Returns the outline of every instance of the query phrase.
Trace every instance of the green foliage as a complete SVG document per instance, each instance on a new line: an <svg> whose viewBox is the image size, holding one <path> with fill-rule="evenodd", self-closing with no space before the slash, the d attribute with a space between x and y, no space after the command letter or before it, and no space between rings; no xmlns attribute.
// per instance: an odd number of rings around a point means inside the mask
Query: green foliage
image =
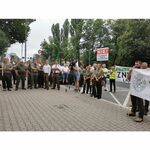
<svg viewBox="0 0 150 150"><path fill-rule="evenodd" d="M135 60L139 60L146 61L150 64L150 20L144 19L123 19L113 20L91 19L71 19L70 23L67 18L61 29L58 23L52 26L51 31L52 29L52 36L49 41L42 45L42 48L45 49L45 54L48 56L50 53L53 60L58 59L66 61L75 59L83 62L83 65L93 64L96 60L96 56L95 49L103 47L109 47L110 51L109 56L109 61L104 63L106 63L109 65L116 65L131 66Z"/></svg>
<svg viewBox="0 0 150 150"><path fill-rule="evenodd" d="M0 54L1 56L3 52L4 53L6 50L6 48L10 46L9 41L7 37L3 31L1 29L0 31Z"/></svg>
<svg viewBox="0 0 150 150"><path fill-rule="evenodd" d="M10 42L10 44L17 43L15 42L23 43L28 35L30 30L29 24L33 22L35 20L29 19L0 19L0 28L4 33L5 31L5 33L8 38Z"/></svg>
<svg viewBox="0 0 150 150"><path fill-rule="evenodd" d="M80 61L80 41L82 37L82 30L84 22L84 20L82 19L71 19L70 31L71 37L71 41L74 51L76 55L76 60Z"/></svg>

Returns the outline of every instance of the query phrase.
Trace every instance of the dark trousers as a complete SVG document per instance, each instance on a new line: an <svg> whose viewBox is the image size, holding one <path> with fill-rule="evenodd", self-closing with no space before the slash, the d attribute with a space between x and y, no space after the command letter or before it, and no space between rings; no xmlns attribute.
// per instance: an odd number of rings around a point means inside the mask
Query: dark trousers
<svg viewBox="0 0 150 150"><path fill-rule="evenodd" d="M86 89L86 93L88 93L90 86L90 79L87 79L85 82L84 86L83 87L83 93L85 93L85 89Z"/></svg>
<svg viewBox="0 0 150 150"><path fill-rule="evenodd" d="M59 82L60 77L59 73L54 73L53 76L53 88L55 88L56 87L56 83L57 84L57 88L60 89L60 80Z"/></svg>
<svg viewBox="0 0 150 150"><path fill-rule="evenodd" d="M43 71L39 71L38 74L38 84L39 88L44 87L44 72Z"/></svg>
<svg viewBox="0 0 150 150"><path fill-rule="evenodd" d="M140 98L132 95L131 96L132 107L131 111L136 114L137 108L138 108L139 113L139 117L142 118L143 118L144 112L143 99Z"/></svg>
<svg viewBox="0 0 150 150"><path fill-rule="evenodd" d="M51 87L53 83L53 73L51 73L49 77L49 81Z"/></svg>
<svg viewBox="0 0 150 150"><path fill-rule="evenodd" d="M110 90L112 93L112 84L114 87L114 92L116 92L116 88L115 79L110 79Z"/></svg>
<svg viewBox="0 0 150 150"><path fill-rule="evenodd" d="M83 74L80 74L79 86L82 87L84 82L84 79Z"/></svg>
<svg viewBox="0 0 150 150"><path fill-rule="evenodd" d="M44 73L44 80L45 88L48 89L49 89L49 84L48 81L49 83L49 78L48 73Z"/></svg>
<svg viewBox="0 0 150 150"><path fill-rule="evenodd" d="M16 84L16 77L17 79L16 75L15 70L12 70L13 83L14 84Z"/></svg>
<svg viewBox="0 0 150 150"><path fill-rule="evenodd" d="M31 85L31 89L34 84L34 88L37 88L38 77L38 73L36 72L32 72L31 75L31 82L32 80Z"/></svg>
<svg viewBox="0 0 150 150"><path fill-rule="evenodd" d="M97 95L97 91L96 84L96 80L94 78L92 81L92 94L95 98Z"/></svg>
<svg viewBox="0 0 150 150"><path fill-rule="evenodd" d="M70 71L69 75L68 76L68 84L71 85L75 82L75 76L73 71Z"/></svg>
<svg viewBox="0 0 150 150"><path fill-rule="evenodd" d="M17 77L16 88L17 90L20 82L21 79L22 85L22 89L26 88L25 87L25 75L21 74L18 74Z"/></svg>
<svg viewBox="0 0 150 150"><path fill-rule="evenodd" d="M149 101L145 100L144 111L147 113L149 110Z"/></svg>
<svg viewBox="0 0 150 150"><path fill-rule="evenodd" d="M134 113L136 113L137 109L137 97L133 95L130 95L131 99L132 107L131 111Z"/></svg>
<svg viewBox="0 0 150 150"><path fill-rule="evenodd" d="M143 118L144 114L144 108L143 103L143 99L137 97L137 101L139 112L139 117L142 118Z"/></svg>
<svg viewBox="0 0 150 150"><path fill-rule="evenodd" d="M4 73L2 77L2 81L3 89L6 89L7 86L8 91L11 87L11 73Z"/></svg>
<svg viewBox="0 0 150 150"><path fill-rule="evenodd" d="M32 82L31 74L28 74L28 88L31 88Z"/></svg>
<svg viewBox="0 0 150 150"><path fill-rule="evenodd" d="M100 99L102 95L102 86L101 82L102 82L100 78L96 83L97 89L97 98Z"/></svg>

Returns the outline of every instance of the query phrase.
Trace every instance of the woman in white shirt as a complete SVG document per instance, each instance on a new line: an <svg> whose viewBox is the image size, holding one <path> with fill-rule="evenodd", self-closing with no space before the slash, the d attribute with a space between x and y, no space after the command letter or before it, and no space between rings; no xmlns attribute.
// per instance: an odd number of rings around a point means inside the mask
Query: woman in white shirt
<svg viewBox="0 0 150 150"><path fill-rule="evenodd" d="M48 59L47 61L46 59L45 64L43 67L44 77L45 89L47 89L48 91L49 87L48 82L50 81L48 81L51 71L51 67L48 62Z"/></svg>
<svg viewBox="0 0 150 150"><path fill-rule="evenodd" d="M67 64L64 64L64 67L62 68L63 78L63 84L66 83L68 83L68 80L69 68Z"/></svg>

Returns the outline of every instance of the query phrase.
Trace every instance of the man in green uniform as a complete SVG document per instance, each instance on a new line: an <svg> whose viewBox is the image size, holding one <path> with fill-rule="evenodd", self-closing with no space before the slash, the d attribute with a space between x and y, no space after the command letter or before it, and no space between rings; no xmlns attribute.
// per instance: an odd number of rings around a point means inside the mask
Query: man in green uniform
<svg viewBox="0 0 150 150"><path fill-rule="evenodd" d="M87 66L86 69L86 73L84 75L84 81L85 83L83 87L83 90L82 94L84 94L85 92L85 87L86 89L86 94L88 94L88 93L90 86L90 81L92 73L90 70L90 66Z"/></svg>
<svg viewBox="0 0 150 150"><path fill-rule="evenodd" d="M32 80L31 86L31 90L34 83L34 88L37 89L38 79L38 73L39 67L37 62L36 61L35 59L34 61L31 65L31 82Z"/></svg>
<svg viewBox="0 0 150 150"><path fill-rule="evenodd" d="M19 84L20 82L20 78L22 82L22 89L26 90L25 89L25 81L26 73L26 69L27 69L23 61L22 60L17 64L16 69L17 80L16 85L16 92L18 89Z"/></svg>
<svg viewBox="0 0 150 150"><path fill-rule="evenodd" d="M6 86L9 92L10 91L11 91L10 87L11 89L11 75L12 67L11 63L10 63L8 58L4 58L3 64L1 69L2 71L2 80L3 90L6 91Z"/></svg>

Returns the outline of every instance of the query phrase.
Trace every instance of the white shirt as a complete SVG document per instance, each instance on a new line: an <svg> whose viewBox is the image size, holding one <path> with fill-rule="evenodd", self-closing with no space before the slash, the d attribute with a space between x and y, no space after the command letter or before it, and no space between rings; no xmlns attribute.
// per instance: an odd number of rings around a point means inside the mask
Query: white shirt
<svg viewBox="0 0 150 150"><path fill-rule="evenodd" d="M62 70L63 73L69 73L69 69L67 65L66 67L63 67Z"/></svg>
<svg viewBox="0 0 150 150"><path fill-rule="evenodd" d="M61 66L58 64L56 65L55 63L52 67L53 73L60 73L62 70Z"/></svg>
<svg viewBox="0 0 150 150"><path fill-rule="evenodd" d="M46 66L46 63L43 67L43 69L44 73L48 73L49 76L51 72L51 67L48 63Z"/></svg>

